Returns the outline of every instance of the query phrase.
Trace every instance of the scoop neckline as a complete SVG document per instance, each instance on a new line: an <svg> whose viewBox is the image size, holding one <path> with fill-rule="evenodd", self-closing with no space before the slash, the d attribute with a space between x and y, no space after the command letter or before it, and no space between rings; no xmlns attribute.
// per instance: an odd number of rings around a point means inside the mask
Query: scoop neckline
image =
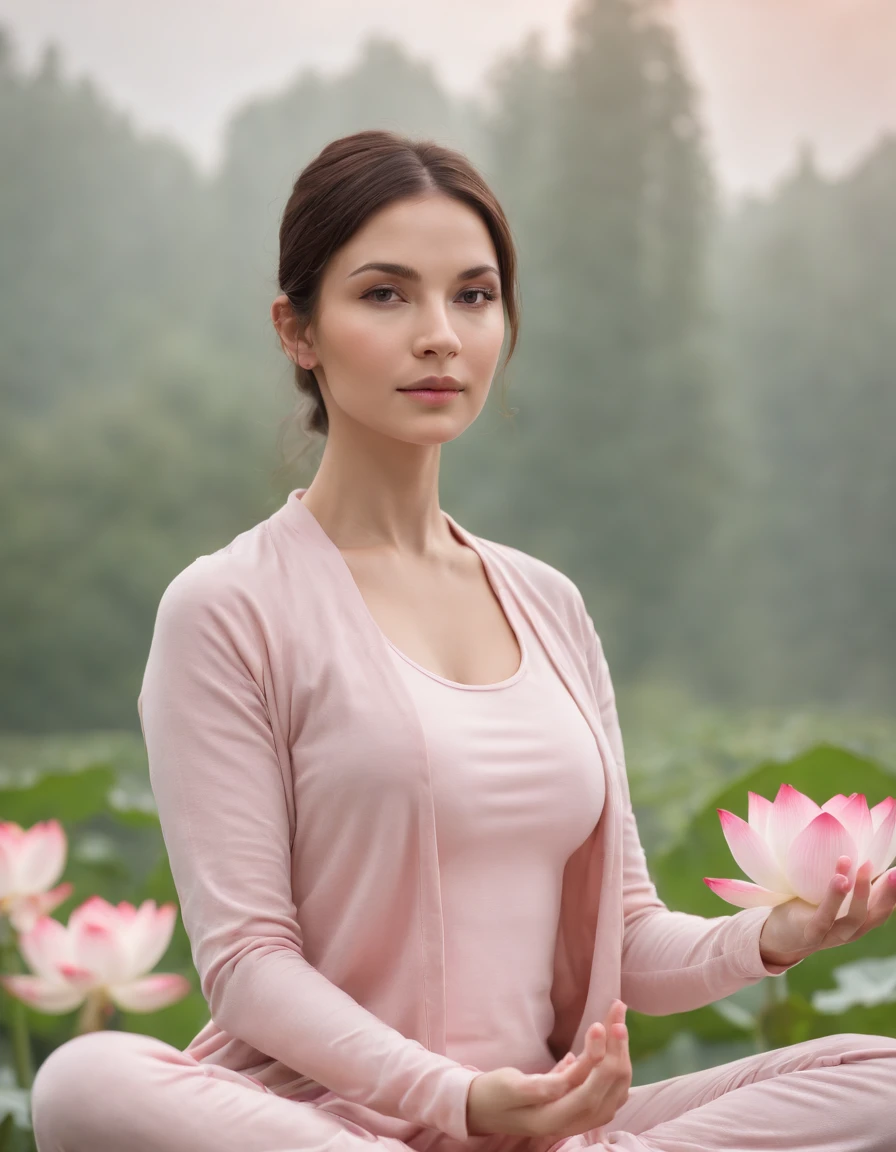
<svg viewBox="0 0 896 1152"><path fill-rule="evenodd" d="M510 687L525 676L529 663L528 646L525 641L515 612L509 606L510 598L501 574L479 548L474 535L463 529L444 509L440 511L456 538L476 553L482 564L487 578L516 640L521 654L519 666L512 675L500 681L482 684L468 684L451 680L421 665L398 647L384 632L372 614L342 553L301 498L307 492L308 488L297 488L290 492L287 505L314 533L321 545L333 554L338 567L347 583L353 589L361 610L375 631L390 649L411 666L429 678L445 686L464 691L491 691Z"/></svg>

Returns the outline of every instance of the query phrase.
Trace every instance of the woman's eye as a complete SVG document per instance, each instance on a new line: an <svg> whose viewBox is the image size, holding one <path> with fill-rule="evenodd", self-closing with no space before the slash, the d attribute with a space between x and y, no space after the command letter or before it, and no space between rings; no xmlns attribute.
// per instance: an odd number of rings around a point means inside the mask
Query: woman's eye
<svg viewBox="0 0 896 1152"><path fill-rule="evenodd" d="M492 301L496 298L496 294L494 291L487 289L476 288L465 290L464 295L471 294L482 294L483 299L478 306L484 306L486 302Z"/></svg>
<svg viewBox="0 0 896 1152"><path fill-rule="evenodd" d="M362 299L373 296L376 293L385 293L396 292L393 288L380 287L378 288L374 288L370 290L362 296ZM385 303L391 302L387 300L378 299L374 302Z"/></svg>
<svg viewBox="0 0 896 1152"><path fill-rule="evenodd" d="M462 291L461 296L466 296L479 294L483 296L483 300L479 302L470 301L466 301L471 307L482 307L487 302L495 300L497 295L493 290L487 289L475 288ZM376 303L390 303L393 301L381 297L377 297L376 294L381 293L395 293L396 289L389 287L376 287L369 290L361 297L362 299L373 298Z"/></svg>

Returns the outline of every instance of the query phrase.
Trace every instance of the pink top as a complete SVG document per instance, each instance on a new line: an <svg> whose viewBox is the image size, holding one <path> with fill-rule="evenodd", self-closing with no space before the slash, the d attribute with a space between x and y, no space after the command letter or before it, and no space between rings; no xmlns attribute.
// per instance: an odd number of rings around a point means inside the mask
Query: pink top
<svg viewBox="0 0 896 1152"><path fill-rule="evenodd" d="M393 660L415 704L425 737L433 786L445 951L446 1055L484 1070L510 1065L526 1072L547 1071L555 1062L547 1043L555 1021L550 997L564 867L569 857L588 837L601 815L605 788L593 735L531 628L496 587L496 591L523 651L521 663L513 676L492 685L462 685L421 667L387 639Z"/></svg>
<svg viewBox="0 0 896 1152"><path fill-rule="evenodd" d="M467 1140L466 1099L477 1068L448 1055L449 1006L436 810L444 773L436 780L418 707L340 552L304 504L298 488L276 512L211 555L201 555L171 581L161 599L138 704L152 783L181 911L211 1019L186 1049L196 1058L242 1072L295 1099L318 1099L329 1091L357 1109L359 1124L390 1116ZM553 959L551 1055L581 1051L585 1031L619 997L634 1011L662 1015L697 1008L784 969L763 965L758 938L769 908L747 909L709 919L666 909L650 879L631 806L612 683L598 634L575 584L557 569L517 549L475 536L443 513L454 532L478 554L494 584L534 632L592 735L595 797L605 788L601 817L564 867ZM511 972L499 964L476 970L485 994L498 995ZM465 892L465 921L483 917L478 883Z"/></svg>

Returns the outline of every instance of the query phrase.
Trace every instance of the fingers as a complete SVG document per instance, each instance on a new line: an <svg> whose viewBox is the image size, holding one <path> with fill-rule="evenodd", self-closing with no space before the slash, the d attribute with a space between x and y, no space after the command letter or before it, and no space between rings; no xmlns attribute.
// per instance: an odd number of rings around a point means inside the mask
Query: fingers
<svg viewBox="0 0 896 1152"><path fill-rule="evenodd" d="M563 1121L574 1121L577 1117L594 1112L595 1108L602 1108L611 1116L618 1106L617 1097L620 1104L627 1096L631 1079L631 1067L628 1049L628 1031L625 1023L626 1005L620 1001L615 1001L607 1015L605 1050L603 1057L594 1064L580 1084L569 1091L557 1104L558 1108L562 1107Z"/></svg>
<svg viewBox="0 0 896 1152"><path fill-rule="evenodd" d="M571 1084L568 1072L579 1062L572 1052L568 1052L549 1072L542 1074L532 1074L526 1077L526 1089L535 1101L546 1101L558 1098L568 1092Z"/></svg>
<svg viewBox="0 0 896 1152"><path fill-rule="evenodd" d="M618 1002L618 1011L614 1012L612 1023L609 1017L605 1056L598 1068L594 1069L592 1085L601 1084L606 1090L608 1105L611 1109L611 1115L627 1096L630 1085L632 1072L628 1044L628 1031L625 1019L627 1008L622 1002Z"/></svg>
<svg viewBox="0 0 896 1152"><path fill-rule="evenodd" d="M605 1047L605 1030L601 1024L597 1023L590 1027L586 1033L584 1052L577 1058L572 1052L568 1053L545 1075L531 1077L534 1083L533 1092L542 1100L553 1100L565 1095L573 1088L584 1082L590 1072L603 1058Z"/></svg>
<svg viewBox="0 0 896 1152"><path fill-rule="evenodd" d="M806 925L804 933L807 947L814 947L821 943L828 935L844 902L844 898L849 890L850 884L848 877L849 866L848 857L840 857L835 875L830 882L827 890L810 922Z"/></svg>
<svg viewBox="0 0 896 1152"><path fill-rule="evenodd" d="M891 869L882 873L875 881L872 888L869 909L869 923L866 927L878 927L889 919L896 907L896 869Z"/></svg>
<svg viewBox="0 0 896 1152"><path fill-rule="evenodd" d="M564 1071L564 1077L568 1090L583 1084L595 1067L599 1066L605 1056L607 1038L606 1025L596 1022L590 1026L585 1035L583 1051L579 1057L574 1059Z"/></svg>
<svg viewBox="0 0 896 1152"><path fill-rule="evenodd" d="M871 888L871 873L872 865L870 860L863 863L856 874L855 885L848 913L835 922L835 926L843 941L848 940L864 925L868 912L868 905Z"/></svg>
<svg viewBox="0 0 896 1152"><path fill-rule="evenodd" d="M631 1067L628 1052L627 1029L624 1022L627 1005L617 1000L610 1005L604 1025L597 1021L586 1030L583 1052L577 1058L570 1052L545 1075L528 1077L527 1089L532 1103L546 1109L539 1118L545 1132L555 1131L561 1134L579 1133L606 1121L600 1120L580 1125L580 1117L600 1109L610 1118L627 1097L631 1079ZM603 1070L609 1052L615 1054L608 1070Z"/></svg>
<svg viewBox="0 0 896 1152"><path fill-rule="evenodd" d="M620 1032L619 1058L620 1062L619 1089L614 1105L614 1113L628 1098L630 1092L633 1073L629 1045L629 1034L627 1025L623 1019Z"/></svg>
<svg viewBox="0 0 896 1152"><path fill-rule="evenodd" d="M851 864L849 856L841 856L838 860L837 870L811 922L806 926L805 933L806 942L809 947L815 947L821 944L828 946L849 941L863 928L868 917L868 908L871 891L871 861L865 861L856 873L854 887L847 914L838 918L838 914L852 885L848 877Z"/></svg>

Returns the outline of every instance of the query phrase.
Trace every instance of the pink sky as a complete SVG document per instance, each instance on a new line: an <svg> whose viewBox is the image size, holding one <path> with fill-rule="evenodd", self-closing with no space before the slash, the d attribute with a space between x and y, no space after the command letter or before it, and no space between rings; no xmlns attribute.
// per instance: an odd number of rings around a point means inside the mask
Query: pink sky
<svg viewBox="0 0 896 1152"><path fill-rule="evenodd" d="M429 61L450 91L470 93L482 87L488 66L500 55L514 49L532 28L542 28L552 56L563 52L567 15L575 0L376 0L318 0L314 3L277 0L154 0L151 6L112 0L0 0L0 22L11 29L23 64L30 67L49 38L60 44L70 74L90 73L115 104L131 113L136 125L170 134L187 145L205 167L213 165L219 154L222 128L230 111L252 96L277 91L309 64L329 73L350 66L364 37L372 30L394 36L416 57ZM687 57L704 92L704 114L719 175L730 192L767 188L790 164L801 139L814 141L822 167L834 173L856 160L886 128L896 132L896 0L671 0Z"/></svg>
<svg viewBox="0 0 896 1152"><path fill-rule="evenodd" d="M800 138L814 142L822 167L835 172L850 164L885 131L896 132L896 0L673 0L694 71L707 93L705 112L711 127L716 155L730 185L737 187L767 183L784 165Z"/></svg>

